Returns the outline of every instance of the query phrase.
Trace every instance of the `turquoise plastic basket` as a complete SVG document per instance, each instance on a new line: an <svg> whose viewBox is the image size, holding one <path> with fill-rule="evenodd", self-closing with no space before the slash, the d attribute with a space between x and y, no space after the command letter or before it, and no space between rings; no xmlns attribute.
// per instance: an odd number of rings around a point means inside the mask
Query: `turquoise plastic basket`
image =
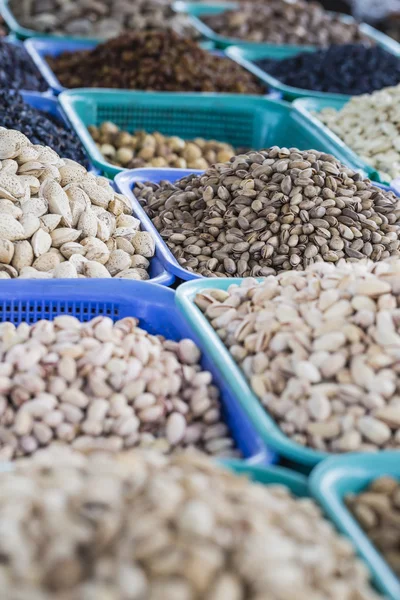
<svg viewBox="0 0 400 600"><path fill-rule="evenodd" d="M21 26L15 17L9 6L9 0L0 0L0 14L3 18L11 32L17 39L22 40L39 37L49 40L59 40L88 41L96 42L103 41L103 38L92 38L76 36L65 36L48 34L37 31Z"/></svg>
<svg viewBox="0 0 400 600"><path fill-rule="evenodd" d="M374 454L354 454L330 458L319 465L312 473L310 480L310 488L312 496L319 502L330 519L335 523L339 530L349 537L360 555L366 562L373 577L375 585L386 597L392 600L400 600L400 581L379 552L363 531L344 504L343 499L348 493L357 493L365 489L371 480L383 475L389 475L400 479L400 452L391 451Z"/></svg>
<svg viewBox="0 0 400 600"><path fill-rule="evenodd" d="M317 113L326 108L333 108L340 111L349 99L332 98L334 97L326 98L306 97L295 100L293 104L294 108L308 120L309 126L323 133L329 139L336 152L341 152L341 155L345 157L345 163L350 161L353 166L366 172L368 176L376 181L386 184L390 183L381 177L378 172L364 161L331 130L325 125L318 118L311 113L315 112Z"/></svg>
<svg viewBox="0 0 400 600"><path fill-rule="evenodd" d="M222 465L240 475L244 475L253 481L265 485L284 485L289 488L294 495L300 497L310 497L307 479L306 477L289 469L282 467L274 467L250 466L242 461L238 460L223 460Z"/></svg>
<svg viewBox="0 0 400 600"><path fill-rule="evenodd" d="M195 295L209 288L227 290L230 285L234 284L238 285L242 281L238 278L208 279L203 278L184 283L176 291L175 299L178 307L196 334L201 340L222 376L225 383L240 402L246 411L262 440L281 455L294 463L308 467L312 467L329 456L329 454L299 445L283 433L252 391L244 375L206 318L193 302Z"/></svg>
<svg viewBox="0 0 400 600"><path fill-rule="evenodd" d="M277 133L278 128L287 130L283 115L289 112L288 107L281 108L280 104L254 96L241 97L233 94L219 94L173 93L84 89L64 91L59 98L64 111L94 164L106 174L111 177L125 170L107 162L101 154L87 129L87 125L98 125L105 120L111 120L119 126L132 132L137 129L160 132L166 135L177 135L185 139L201 137L229 143L236 147L259 148L274 142L273 135ZM294 126L292 145L296 145L296 134L301 139L301 126ZM313 139L312 128L305 134ZM320 147L324 142L315 138ZM288 130L286 139L291 137ZM300 121L308 121L300 117Z"/></svg>
<svg viewBox="0 0 400 600"><path fill-rule="evenodd" d="M352 96L341 94L335 94L304 89L284 84L276 78L255 64L258 60L268 59L281 60L288 57L295 56L304 51L313 52L312 48L306 48L301 50L297 47L280 46L265 48L255 48L253 44L244 46L234 46L228 47L225 51L226 55L251 72L266 83L271 88L280 92L284 99L291 101L297 98L301 98L305 97L337 100L346 101Z"/></svg>
<svg viewBox="0 0 400 600"><path fill-rule="evenodd" d="M223 2L216 4L212 4L192 2L185 2L179 1L174 4L175 11L184 12L191 16L193 24L204 37L212 41L220 48L226 48L233 45L238 46L247 46L250 44L256 47L261 47L268 48L278 46L275 44L268 44L264 43L250 42L237 38L233 38L220 35L215 32L202 21L201 17L212 14L220 13L233 8L238 8L240 4L233 2ZM400 44L393 39L365 23L360 23L360 30L366 35L388 51L400 57ZM355 22L351 16L339 14L340 18L343 22ZM301 51L312 46L297 46L298 51ZM293 48L293 46L287 46L286 47Z"/></svg>

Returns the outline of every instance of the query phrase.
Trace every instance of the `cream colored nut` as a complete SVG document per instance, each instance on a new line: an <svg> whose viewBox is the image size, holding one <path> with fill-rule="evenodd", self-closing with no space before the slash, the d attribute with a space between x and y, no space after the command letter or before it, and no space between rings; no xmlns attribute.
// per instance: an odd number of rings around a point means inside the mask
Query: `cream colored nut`
<svg viewBox="0 0 400 600"><path fill-rule="evenodd" d="M79 243L77 242L66 242L68 243L64 243L60 248L60 251L63 256L67 259L76 254L79 254L83 256L86 254L86 248Z"/></svg>
<svg viewBox="0 0 400 600"><path fill-rule="evenodd" d="M54 268L53 275L54 278L77 278L78 273L74 265L70 261L66 261L61 263Z"/></svg>
<svg viewBox="0 0 400 600"><path fill-rule="evenodd" d="M13 217L9 213L5 213L1 215L0 222L0 239L12 241L22 240L25 239L25 232L22 225Z"/></svg>
<svg viewBox="0 0 400 600"><path fill-rule="evenodd" d="M87 260L83 266L83 273L86 277L93 278L110 278L111 276L109 272L103 264L91 260Z"/></svg>
<svg viewBox="0 0 400 600"><path fill-rule="evenodd" d="M154 256L155 250L155 243L154 239L150 233L146 232L138 232L131 241L132 244L135 249L136 253L147 258Z"/></svg>
<svg viewBox="0 0 400 600"><path fill-rule="evenodd" d="M15 242L14 247L14 254L12 260L12 265L18 272L24 267L31 266L33 262L34 258L34 254L33 249L31 243L26 240L23 241Z"/></svg>
<svg viewBox="0 0 400 600"><path fill-rule="evenodd" d="M21 216L20 223L23 226L26 238L27 239L31 238L39 229L41 226L41 221L38 217L31 214Z"/></svg>
<svg viewBox="0 0 400 600"><path fill-rule="evenodd" d="M50 279L53 277L52 272L42 271L40 271L32 267L23 267L19 275L19 278L32 279Z"/></svg>
<svg viewBox="0 0 400 600"><path fill-rule="evenodd" d="M52 231L58 227L60 223L62 218L60 214L48 214L41 217L40 220L43 229L48 233L52 232Z"/></svg>
<svg viewBox="0 0 400 600"><path fill-rule="evenodd" d="M31 243L34 255L37 257L41 256L43 254L47 253L52 245L52 239L51 235L42 229L38 229L33 236L31 240Z"/></svg>
<svg viewBox="0 0 400 600"><path fill-rule="evenodd" d="M80 237L82 232L78 230L67 227L63 227L56 229L49 234L51 237L53 247L59 248L67 243L74 242Z"/></svg>
<svg viewBox="0 0 400 600"><path fill-rule="evenodd" d="M61 180L60 183L63 188L69 184L75 184L83 180L87 174L87 170L77 162L70 160L65 160L65 166L60 167L59 172L61 176Z"/></svg>
<svg viewBox="0 0 400 600"><path fill-rule="evenodd" d="M132 228L138 230L140 229L140 220L130 215L124 214L122 214L117 217L116 224L117 228L123 227L127 227Z"/></svg>
<svg viewBox="0 0 400 600"><path fill-rule="evenodd" d="M45 180L40 189L40 194L48 203L50 213L61 215L64 223L68 227L72 226L72 214L69 202L68 196L59 183L53 180Z"/></svg>
<svg viewBox="0 0 400 600"><path fill-rule="evenodd" d="M106 264L110 256L110 252L108 248L105 243L98 239L93 237L88 237L81 240L82 246L86 249L85 257L90 261L94 261L98 262L102 264Z"/></svg>
<svg viewBox="0 0 400 600"><path fill-rule="evenodd" d="M79 219L77 227L81 230L83 236L85 237L92 236L96 236L98 228L98 221L96 216L90 208L86 208L86 209L81 215Z"/></svg>
<svg viewBox="0 0 400 600"><path fill-rule="evenodd" d="M0 263L10 264L13 257L14 251L14 245L11 241L3 239L0 239Z"/></svg>
<svg viewBox="0 0 400 600"><path fill-rule="evenodd" d="M131 259L130 255L126 252L122 250L116 250L110 253L109 259L105 265L111 276L115 276L119 272L129 268L131 264Z"/></svg>
<svg viewBox="0 0 400 600"><path fill-rule="evenodd" d="M42 271L47 272L52 271L60 264L61 260L59 255L53 252L48 252L43 254L39 257L34 260L32 267L38 271Z"/></svg>
<svg viewBox="0 0 400 600"><path fill-rule="evenodd" d="M14 201L12 201L5 199L0 199L0 208L1 214L2 214L6 213L17 219L19 219L22 215L23 214L21 209L16 205Z"/></svg>

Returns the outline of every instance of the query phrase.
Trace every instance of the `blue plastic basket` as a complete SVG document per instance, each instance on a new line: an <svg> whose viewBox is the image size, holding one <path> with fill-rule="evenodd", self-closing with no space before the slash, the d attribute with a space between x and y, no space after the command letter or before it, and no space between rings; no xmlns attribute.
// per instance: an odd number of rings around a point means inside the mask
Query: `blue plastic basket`
<svg viewBox="0 0 400 600"><path fill-rule="evenodd" d="M49 85L53 92L57 95L66 90L61 84L51 69L46 60L46 56L50 56L55 57L64 52L71 52L87 50L91 50L98 45L92 42L50 39L40 38L33 38L25 41L24 44L26 48L40 72ZM225 55L220 51L211 50L209 41L201 45L206 50L219 55ZM279 92L273 91L273 98L282 97ZM266 87L266 96L268 93L268 89L264 81L259 82ZM246 98L252 97L244 94L239 97ZM183 94L186 92L179 92Z"/></svg>
<svg viewBox="0 0 400 600"><path fill-rule="evenodd" d="M352 493L358 493L365 489L372 480L383 475L387 475L400 479L400 453L395 451L372 454L361 453L331 458L325 461L313 470L310 480L310 489L313 496L322 506L330 519L335 523L339 530L349 537L360 555L366 562L373 576L375 585L386 597L392 600L400 600L400 581L371 541L361 528L345 505L343 500L346 495Z"/></svg>
<svg viewBox="0 0 400 600"><path fill-rule="evenodd" d="M78 285L72 280L55 280L51 282L15 280L0 284L0 321L10 321L17 324L23 321L33 323L40 319L52 319L56 316L62 314L74 315L82 321L87 321L99 315L104 315L116 320L129 316L138 317L141 326L152 334L165 336L170 339L177 340L188 337L198 343L197 337L191 331L175 307L173 290L144 282L116 280L98 281L81 280ZM220 390L225 419L238 446L250 464L270 464L275 460L275 456L261 441L242 407L226 386L210 358L199 342L203 357L201 363L203 368L211 372L215 383Z"/></svg>
<svg viewBox="0 0 400 600"><path fill-rule="evenodd" d="M125 171L115 176L115 183L119 190L131 200L134 214L141 221L143 229L153 234L155 238L157 251L160 259L168 271L184 281L204 278L200 275L192 272L181 266L136 198L133 193L133 187L138 182L146 182L159 183L163 181L174 182L191 174L200 175L203 171L184 169L165 169L144 168ZM256 120L256 112L253 108L254 122L254 142L249 144L253 148L269 147L273 144L290 147L295 146L301 149L314 148L326 152L331 152L345 163L350 163L337 152L333 152L329 145L315 136L315 130L304 128L301 122L291 118L293 113L288 114L285 122L276 114L270 115L271 123ZM274 101L263 100L264 110L268 113L268 103L273 107ZM290 111L290 106L287 110L284 102L274 102L281 109ZM400 181L397 189L392 189L399 195L400 190ZM251 111L252 104L248 103L246 108ZM384 189L390 189L386 185L379 185Z"/></svg>

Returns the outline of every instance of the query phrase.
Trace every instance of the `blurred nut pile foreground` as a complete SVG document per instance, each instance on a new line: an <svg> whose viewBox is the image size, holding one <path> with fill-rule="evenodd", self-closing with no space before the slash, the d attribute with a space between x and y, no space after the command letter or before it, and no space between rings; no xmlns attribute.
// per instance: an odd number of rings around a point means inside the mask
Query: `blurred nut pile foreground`
<svg viewBox="0 0 400 600"><path fill-rule="evenodd" d="M180 168L205 169L216 162L224 162L230 159L235 153L233 147L228 144L216 141L199 138L187 141L177 136L166 136L158 132L149 133L145 131L136 131L132 134L119 128L113 122L102 122L99 127L89 125L89 131L103 156L112 164L126 168L154 167L161 168L165 167Z"/></svg>
<svg viewBox="0 0 400 600"><path fill-rule="evenodd" d="M52 453L43 451L32 460L21 460L15 466L15 473L0 473L0 527L2 534L1 552L4 564L0 570L1 600L76 600L254 600L293 600L293 589L297 600L325 599L338 600L379 600L369 583L367 569L356 556L350 542L337 534L313 500L296 498L283 486L262 486L230 473L197 455L184 454L170 458L151 453L128 453L123 456L97 455L88 457L59 450Z"/></svg>
<svg viewBox="0 0 400 600"><path fill-rule="evenodd" d="M123 195L116 193L108 180L87 172L85 167L68 159L62 159L50 147L32 144L25 135L15 130L0 129L0 138L0 279L21 278L111 278L148 279L149 259L155 254L154 240L150 233L140 231L140 221L131 215L132 210L129 200Z"/></svg>
<svg viewBox="0 0 400 600"><path fill-rule="evenodd" d="M253 279L244 280L240 286L233 285L227 290L208 290L197 295L195 301L206 316L248 379L253 391L284 432L299 444L330 452L365 451L400 448L400 262L394 259L375 263L365 260L349 264L342 261L336 266L321 262L301 272L282 273L259 283Z"/></svg>
<svg viewBox="0 0 400 600"><path fill-rule="evenodd" d="M170 0L73 0L10 0L9 7L20 25L26 28L41 32L71 36L98 38L108 38L116 36L125 31L134 30L159 29L171 28L177 33L183 35L196 35L196 31L191 25L186 15L174 13Z"/></svg>
<svg viewBox="0 0 400 600"><path fill-rule="evenodd" d="M400 200L391 192L383 191L332 156L312 150L305 151L275 147L264 150L235 156L228 162L211 166L203 175L186 177L174 183L137 183L134 193L178 261L184 268L205 276L264 276L291 269L300 270L312 263L320 261L336 262L342 258L351 261L366 257L376 261L391 256L399 256L399 232Z"/></svg>
<svg viewBox="0 0 400 600"><path fill-rule="evenodd" d="M62 85L68 88L88 87L117 88L136 90L162 91L225 92L243 94L265 94L266 90L253 75L233 61L225 57L216 55L203 49L193 40L179 36L171 31L144 31L120 36L96 47L91 51L65 52L56 57L47 56L46 60Z"/></svg>
<svg viewBox="0 0 400 600"><path fill-rule="evenodd" d="M284 0L267 0L257 2L244 2L240 4L240 8L200 17L214 31L222 36L258 42L267 42L273 44L282 44L327 46L331 44L343 44L356 42L371 43L371 39L361 32L357 23L344 23L340 16L329 13L317 2L308 3L303 0L298 0L291 2Z"/></svg>
<svg viewBox="0 0 400 600"><path fill-rule="evenodd" d="M400 111L400 84L395 87L389 87L371 94L353 98L339 111L333 108L326 108L315 115L336 134L367 163L380 172L383 179L391 180L400 176L400 138L399 133Z"/></svg>
<svg viewBox="0 0 400 600"><path fill-rule="evenodd" d="M400 534L397 524L400 518L400 482L392 477L382 476L371 482L367 489L358 494L350 494L345 499L347 505L372 542L383 555L396 574L400 578Z"/></svg>
<svg viewBox="0 0 400 600"><path fill-rule="evenodd" d="M150 335L139 327L136 318L126 318L114 324L110 318L98 317L83 325L74 316L58 316L53 322L42 320L31 326L22 322L17 328L11 323L0 324L0 448L0 459L6 460L35 452L39 447L48 445L57 440L68 443L78 450L98 449L115 451L136 446L153 446L166 453L177 446L195 446L210 454L221 456L238 456L226 425L221 420L221 409L218 389L213 385L210 372L202 370L199 364L200 351L189 338L176 342Z"/></svg>

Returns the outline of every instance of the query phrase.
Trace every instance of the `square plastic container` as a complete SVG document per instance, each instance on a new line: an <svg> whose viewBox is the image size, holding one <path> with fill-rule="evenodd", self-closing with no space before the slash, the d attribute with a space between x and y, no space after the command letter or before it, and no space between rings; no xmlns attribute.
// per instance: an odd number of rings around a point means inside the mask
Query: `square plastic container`
<svg viewBox="0 0 400 600"><path fill-rule="evenodd" d="M20 25L10 8L9 4L9 0L0 0L0 13L10 30L18 39L23 40L30 38L37 38L35 37L45 38L50 40L53 39L57 40L61 38L65 40L84 41L89 41L96 42L102 40L98 38L82 38L78 36L65 36L46 34L32 29L26 28Z"/></svg>
<svg viewBox="0 0 400 600"><path fill-rule="evenodd" d="M195 295L206 289L216 289L227 290L231 284L240 285L242 280L238 278L220 278L206 279L188 282L178 287L176 294L176 304L195 333L204 345L227 386L242 405L264 443L275 450L281 456L292 462L296 469L298 464L301 470L306 471L334 454L320 451L300 445L283 433L276 422L268 413L252 390L243 372L233 359L229 351L218 336L207 319L194 303ZM400 453L397 453L398 458L400 466Z"/></svg>
<svg viewBox="0 0 400 600"><path fill-rule="evenodd" d="M50 283L37 280L15 280L0 284L0 322L9 321L17 324L23 321L33 323L41 319L53 320L55 316L63 314L73 315L82 321L87 321L99 315L104 315L116 320L129 316L138 317L141 326L153 335L162 335L170 339L177 340L188 337L198 343L202 353L201 366L212 373L214 382L220 390L225 420L229 427L233 437L249 464L268 465L275 461L275 454L266 447L260 439L241 405L226 386L206 351L182 318L175 306L173 291L161 286L138 281L108 280L81 280L78 286L74 280L55 280Z"/></svg>
<svg viewBox="0 0 400 600"><path fill-rule="evenodd" d="M383 557L359 525L345 505L343 500L345 496L351 493L358 493L365 489L372 480L383 475L389 475L400 480L400 453L395 451L385 452L374 454L360 453L331 458L325 461L313 470L310 480L310 487L311 493L340 531L349 537L359 554L367 564L372 575L376 586L389 600L400 600L400 581Z"/></svg>
<svg viewBox="0 0 400 600"><path fill-rule="evenodd" d="M340 137L336 134L312 113L314 112L318 113L326 108L332 108L338 111L341 110L350 98L344 99L330 97L330 98L303 97L295 100L293 103L294 108L306 118L309 122L310 126L324 133L325 136L330 139L330 142L337 152L340 152L346 158L346 162L350 162L358 168L368 173L368 176L375 179L380 182L386 183L375 169L362 160L353 150L342 141Z"/></svg>
<svg viewBox="0 0 400 600"><path fill-rule="evenodd" d="M239 38L226 37L218 34L205 24L201 17L207 15L219 13L237 8L239 8L239 4L234 2L208 3L189 2L179 1L174 3L174 9L178 12L184 12L188 14L192 17L192 23L204 37L212 41L220 48L225 48L232 45L239 46L252 44L255 47L276 47L279 45L245 41ZM390 53L400 56L400 44L393 39L377 30L369 25L362 23L359 26L362 32ZM341 21L346 22L355 22L352 16L336 13L330 13L339 16ZM317 48L314 46L302 46L298 45L298 52L308 48ZM278 46L284 47L283 44ZM285 46L290 48L291 46Z"/></svg>
<svg viewBox="0 0 400 600"><path fill-rule="evenodd" d="M252 113L251 107L261 109L265 104L258 98L251 97L242 98L238 95L206 93L202 94L194 93L130 91L85 88L63 92L59 97L59 101L92 161L106 176L113 177L126 169L110 164L102 155L87 129L88 125L99 125L104 121L112 121L121 128L132 132L138 129L149 131L158 131L166 135L176 135L186 139L201 137L229 143L236 147L250 146L257 135L255 131L258 122L257 115ZM275 97L281 95L275 92Z"/></svg>
<svg viewBox="0 0 400 600"><path fill-rule="evenodd" d="M262 48L254 47L254 43L240 46L231 46L227 48L224 53L243 67L265 82L269 87L281 93L284 99L291 101L297 98L301 98L305 97L338 100L346 101L352 97L350 95L322 92L305 89L287 85L282 82L277 78L271 75L255 63L264 59L272 59L277 61L297 55L302 52L311 52L315 49L307 47L302 50L297 46L292 47L288 46L271 46L268 48Z"/></svg>
<svg viewBox="0 0 400 600"><path fill-rule="evenodd" d="M231 355L206 318L194 303L194 296L206 289L218 289L227 290L231 284L240 284L241 278L220 278L204 279L188 282L180 286L176 292L176 304L189 324L193 332L198 336L220 373L225 384L230 388L231 392L242 405L264 443L271 447L280 455L294 463L307 467L312 467L330 455L326 453L302 446L293 441L281 431L277 424L262 405L260 401L253 392L244 374L235 362Z"/></svg>
<svg viewBox="0 0 400 600"><path fill-rule="evenodd" d="M31 56L37 67L55 94L57 95L66 90L67 88L63 87L49 66L46 60L46 56L50 56L55 57L64 52L73 52L85 50L91 50L96 47L97 43L90 41L75 41L70 39L58 38L54 38L49 40L44 38L33 38L25 41L24 45ZM209 51L218 55L223 55L222 51L217 51L213 50L213 43L210 48L210 42L205 42L202 46L204 50ZM238 95L245 101L249 98L253 97L252 95L238 94L229 94L234 97ZM191 94L191 92L178 92L182 95ZM202 97L203 93L199 92L199 96ZM266 89L266 94L268 94L268 89ZM162 92L166 94L171 92ZM265 82L261 81L262 85Z"/></svg>

